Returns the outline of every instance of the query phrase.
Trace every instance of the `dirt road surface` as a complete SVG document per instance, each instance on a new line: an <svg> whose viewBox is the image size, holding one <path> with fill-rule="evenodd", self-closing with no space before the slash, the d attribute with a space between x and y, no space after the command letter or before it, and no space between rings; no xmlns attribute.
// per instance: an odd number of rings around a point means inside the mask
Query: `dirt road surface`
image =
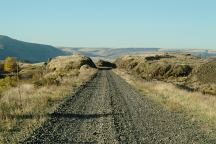
<svg viewBox="0 0 216 144"><path fill-rule="evenodd" d="M139 93L121 78L109 70L99 70L96 76L74 95L69 98L60 106L58 110L54 112L46 122L29 137L20 143L97 143L112 144L119 143L138 144L143 143L148 144L163 143L178 144L183 143L187 144L192 143L216 143L216 140L210 139L207 135L203 134L197 124L188 120L184 114L180 113L169 112L159 105L155 103Z"/></svg>

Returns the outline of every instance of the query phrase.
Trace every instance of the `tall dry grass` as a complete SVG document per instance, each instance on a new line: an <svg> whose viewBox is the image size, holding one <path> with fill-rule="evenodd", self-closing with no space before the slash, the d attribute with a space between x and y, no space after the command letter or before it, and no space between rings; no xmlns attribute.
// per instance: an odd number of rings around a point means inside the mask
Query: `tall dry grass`
<svg viewBox="0 0 216 144"><path fill-rule="evenodd" d="M174 112L184 112L192 121L196 121L201 123L200 125L203 130L209 134L216 136L216 97L211 95L203 94L200 92L190 92L186 90L180 89L174 85L173 84L160 81L146 81L129 74L122 70L114 70L115 73L119 75L123 78L134 87L139 90L142 94L158 103L162 105L167 109Z"/></svg>
<svg viewBox="0 0 216 144"><path fill-rule="evenodd" d="M17 143L26 136L30 134L33 130L41 125L45 121L49 114L53 112L63 100L65 98L73 93L75 89L79 87L82 83L88 80L97 70L91 69L81 70L76 76L73 71L66 76L62 78L60 85L45 85L40 87L36 87L31 83L21 83L16 87L6 88L8 89L1 93L0 102L0 143Z"/></svg>

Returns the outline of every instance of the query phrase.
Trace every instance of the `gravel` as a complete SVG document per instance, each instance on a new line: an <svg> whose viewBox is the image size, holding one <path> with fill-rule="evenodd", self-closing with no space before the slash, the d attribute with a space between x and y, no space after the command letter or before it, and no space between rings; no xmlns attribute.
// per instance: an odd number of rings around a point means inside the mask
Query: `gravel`
<svg viewBox="0 0 216 144"><path fill-rule="evenodd" d="M186 144L193 143L216 143L216 139L211 139L201 131L198 124L189 120L183 113L170 112L166 110L161 106L155 103L139 93L121 78L109 70L99 70L96 76L75 94L68 99L60 106L58 110L54 112L46 122L32 134L21 143L111 143L109 144L118 143L127 143L131 144L136 143L168 143L172 144L176 143L178 144L182 143Z"/></svg>

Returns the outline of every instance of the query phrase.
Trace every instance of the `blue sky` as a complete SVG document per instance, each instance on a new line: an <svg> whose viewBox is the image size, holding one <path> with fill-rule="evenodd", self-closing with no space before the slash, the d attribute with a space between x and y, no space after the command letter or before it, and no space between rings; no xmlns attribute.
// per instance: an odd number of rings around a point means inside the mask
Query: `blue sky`
<svg viewBox="0 0 216 144"><path fill-rule="evenodd" d="M8 36L25 41L49 44L56 46L87 47L150 47L173 48L205 48L216 49L216 0L0 0L0 34Z"/></svg>

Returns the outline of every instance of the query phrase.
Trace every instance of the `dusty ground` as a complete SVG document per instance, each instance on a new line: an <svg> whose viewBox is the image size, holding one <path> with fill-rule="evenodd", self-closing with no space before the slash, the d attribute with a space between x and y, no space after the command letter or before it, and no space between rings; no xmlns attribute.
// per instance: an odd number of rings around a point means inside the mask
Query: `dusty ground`
<svg viewBox="0 0 216 144"><path fill-rule="evenodd" d="M84 86L73 96L68 99L60 106L58 110L54 112L41 128L37 130L29 137L25 139L22 143L172 143L215 143L216 139L211 139L202 133L197 123L189 121L184 114L175 112L170 112L166 110L161 106L155 103L146 97L140 94L120 77L110 71L104 70L99 70L95 78Z"/></svg>

